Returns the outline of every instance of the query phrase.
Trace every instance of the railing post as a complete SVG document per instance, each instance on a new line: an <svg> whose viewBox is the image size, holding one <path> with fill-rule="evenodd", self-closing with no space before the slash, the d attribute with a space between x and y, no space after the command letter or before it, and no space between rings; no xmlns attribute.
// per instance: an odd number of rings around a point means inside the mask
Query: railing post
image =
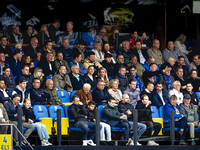
<svg viewBox="0 0 200 150"><path fill-rule="evenodd" d="M45 43L45 31L41 31L42 35L41 47L43 48Z"/></svg>
<svg viewBox="0 0 200 150"><path fill-rule="evenodd" d="M135 109L133 111L133 125L134 129L133 127L134 139L134 146L137 146L138 137L137 133L138 127L137 122L138 124L138 111L139 110Z"/></svg>
<svg viewBox="0 0 200 150"><path fill-rule="evenodd" d="M6 33L6 29L3 29L3 36L7 37L5 36L7 36Z"/></svg>
<svg viewBox="0 0 200 150"><path fill-rule="evenodd" d="M94 110L97 111L95 113L95 117L96 123L95 127L96 141L96 146L99 146L100 136L100 110L98 109Z"/></svg>
<svg viewBox="0 0 200 150"><path fill-rule="evenodd" d="M119 48L119 33L115 33L115 43L116 45L115 46L117 51Z"/></svg>
<svg viewBox="0 0 200 150"><path fill-rule="evenodd" d="M82 32L78 32L78 39L82 39Z"/></svg>
<svg viewBox="0 0 200 150"><path fill-rule="evenodd" d="M17 114L18 112L18 128L21 133L23 133L22 120L22 110L19 105L15 107L18 107ZM18 137L19 145L21 146L22 137L21 137L20 133L18 133Z"/></svg>
<svg viewBox="0 0 200 150"><path fill-rule="evenodd" d="M57 134L58 146L61 146L62 135L61 134L61 109L57 109Z"/></svg>
<svg viewBox="0 0 200 150"><path fill-rule="evenodd" d="M174 114L174 110L170 110L170 134L171 144L173 147L175 138L175 131L174 133L175 129L174 131L175 125Z"/></svg>

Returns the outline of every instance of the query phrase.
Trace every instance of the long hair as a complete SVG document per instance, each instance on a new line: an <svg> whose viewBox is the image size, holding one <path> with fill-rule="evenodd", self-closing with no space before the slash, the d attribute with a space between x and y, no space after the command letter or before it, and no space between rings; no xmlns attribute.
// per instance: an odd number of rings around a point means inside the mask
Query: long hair
<svg viewBox="0 0 200 150"><path fill-rule="evenodd" d="M33 75L34 78L38 78L42 81L43 81L43 76L39 77L38 77L37 72L41 72L43 75L43 71L40 67L36 67L38 68L35 68Z"/></svg>
<svg viewBox="0 0 200 150"><path fill-rule="evenodd" d="M175 41L180 41L181 44L184 44L186 36L185 34L180 34L176 39Z"/></svg>
<svg viewBox="0 0 200 150"><path fill-rule="evenodd" d="M100 71L103 70L105 71L105 76L103 77L104 83L105 81L106 86L109 86L109 80L107 74L107 70L105 68L101 67L98 71L98 76L101 77L100 75Z"/></svg>

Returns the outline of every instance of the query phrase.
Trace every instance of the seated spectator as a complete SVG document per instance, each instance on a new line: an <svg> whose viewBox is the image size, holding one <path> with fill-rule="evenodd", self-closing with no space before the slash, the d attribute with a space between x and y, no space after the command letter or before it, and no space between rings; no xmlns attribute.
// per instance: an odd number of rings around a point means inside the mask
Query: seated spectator
<svg viewBox="0 0 200 150"><path fill-rule="evenodd" d="M105 53L104 58L104 59L101 64L102 64L102 66L106 69L108 73L108 77L113 77L115 73L115 65L111 62L112 58L112 55L108 53Z"/></svg>
<svg viewBox="0 0 200 150"><path fill-rule="evenodd" d="M163 84L163 88L165 91L169 91L169 90L173 89L173 87L174 77L171 75L170 74L171 69L169 68L167 69L161 72L163 73L159 76L158 81L161 81Z"/></svg>
<svg viewBox="0 0 200 150"><path fill-rule="evenodd" d="M145 70L143 66L137 61L137 57L134 55L130 56L129 59L130 61L128 65L129 67L133 65L136 66L138 76L141 78L142 78L143 73Z"/></svg>
<svg viewBox="0 0 200 150"><path fill-rule="evenodd" d="M131 34L132 38L129 38L129 41L132 47L133 46L134 48L135 44L134 46L135 43L133 42L137 41L141 41L141 44L143 44L143 42L139 36L138 35L137 31L134 31L132 35Z"/></svg>
<svg viewBox="0 0 200 150"><path fill-rule="evenodd" d="M81 102L85 105L87 105L89 101L92 101L93 100L92 95L90 92L91 86L89 83L85 83L83 86L83 88L77 91L75 94L76 95L80 98L80 102Z"/></svg>
<svg viewBox="0 0 200 150"><path fill-rule="evenodd" d="M179 107L180 107L180 112L183 116L187 118L187 124L189 127L190 134L191 144L192 146L196 145L195 140L194 142L195 134L194 128L196 127L200 128L199 117L199 116L196 110L195 111L195 106L191 102L191 98L189 94L185 94L183 98L183 103L181 103Z"/></svg>
<svg viewBox="0 0 200 150"><path fill-rule="evenodd" d="M32 29L34 28L30 25L26 25L25 30L25 31L22 36L23 36L23 44L29 44L32 38L36 36L37 34L38 36L38 32L35 30Z"/></svg>
<svg viewBox="0 0 200 150"><path fill-rule="evenodd" d="M72 122L72 126L75 127L80 128L82 129L83 137L83 146L91 145L92 146L96 146L96 144L94 144L92 140L94 139L95 135L95 130L93 132L89 138L89 140L87 140L88 128L95 129L95 124L95 122L88 122L87 119L87 112L85 107L81 101L80 103L80 98L76 95L74 95L72 99L73 104L68 108L68 112L69 116L70 119L74 119L75 121L76 122Z"/></svg>
<svg viewBox="0 0 200 150"><path fill-rule="evenodd" d="M7 45L8 43L7 38L4 36L3 35L0 39L0 53L3 53L6 59L6 61L10 58L12 58L13 52L9 46Z"/></svg>
<svg viewBox="0 0 200 150"><path fill-rule="evenodd" d="M55 43L55 40L51 39L50 34L51 34L48 30L46 26L47 25L41 25L40 31L39 31L37 36L38 40L38 44L41 45L42 45L42 36L43 38L42 33L44 30L44 42L51 41L53 42L51 43Z"/></svg>
<svg viewBox="0 0 200 150"><path fill-rule="evenodd" d="M13 54L13 57L8 60L9 65L11 69L13 76L17 76L17 75L21 74L22 64L20 60L22 56L22 51L20 49L16 49Z"/></svg>
<svg viewBox="0 0 200 150"><path fill-rule="evenodd" d="M53 76L54 75L56 71L56 67L54 62L52 61L53 57L53 55L50 51L46 56L46 58L42 59L39 63L39 67L42 68L43 72L45 76Z"/></svg>
<svg viewBox="0 0 200 150"><path fill-rule="evenodd" d="M133 56L133 53L130 49L130 45L129 41L123 41L122 44L122 48L119 49L117 55L123 55L124 59L124 63L127 64L129 63L129 58L132 54Z"/></svg>
<svg viewBox="0 0 200 150"><path fill-rule="evenodd" d="M109 85L109 80L107 74L107 70L106 69L102 67L102 69L101 67L98 71L98 74L97 79L100 79L104 81L106 87L105 87L106 89Z"/></svg>
<svg viewBox="0 0 200 150"><path fill-rule="evenodd" d="M149 36L147 36L146 32L143 32L141 38L141 39L143 42L144 47L150 47L150 43L151 45L149 38Z"/></svg>
<svg viewBox="0 0 200 150"><path fill-rule="evenodd" d="M53 76L52 81L53 79L53 85L54 83L53 87L59 90L66 90L69 94L70 95L73 89L72 84L70 80L70 78L66 73L66 67L63 65L59 66L59 68L58 73Z"/></svg>
<svg viewBox="0 0 200 150"><path fill-rule="evenodd" d="M157 82L156 84L156 88L153 90L152 95L152 99L151 101L153 106L156 106L159 110L159 107L163 106L167 103L169 103L169 97L167 91L166 92L163 88L163 83L161 82Z"/></svg>
<svg viewBox="0 0 200 150"><path fill-rule="evenodd" d="M73 53L71 49L67 47L69 46L69 40L68 39L64 39L62 40L62 44L57 50L57 51L61 51L63 55L64 60L68 61L66 62L71 62L73 59Z"/></svg>
<svg viewBox="0 0 200 150"><path fill-rule="evenodd" d="M25 87L29 90L32 86L32 83L33 77L31 74L30 76L29 69L28 65L24 65L22 68L22 73L21 74L17 76L16 80L16 84L19 84L19 80L23 78L24 79L27 81L27 87Z"/></svg>
<svg viewBox="0 0 200 150"><path fill-rule="evenodd" d="M149 69L149 67L151 63L155 63L155 58L152 56L150 56L147 61L144 61L146 62L142 65L147 72ZM158 66L157 68L159 68Z"/></svg>
<svg viewBox="0 0 200 150"><path fill-rule="evenodd" d="M146 50L143 50L141 49L142 45L141 47L141 42L137 40L137 41L134 42L134 46L133 53L137 58L138 62L143 65L145 62L146 61L147 61L149 56L148 55Z"/></svg>
<svg viewBox="0 0 200 150"><path fill-rule="evenodd" d="M118 40L118 46L121 46L123 41L124 41L124 37L121 35L119 33L119 29L115 28L113 31L113 35L112 33L108 38L108 41L110 45L110 46L114 46L116 49L116 36L115 38L116 35L114 34L118 33L119 35Z"/></svg>
<svg viewBox="0 0 200 150"><path fill-rule="evenodd" d="M188 82L190 82L191 83L193 87L193 91L196 92L200 91L200 80L199 80L197 75L198 73L199 72L195 69L192 69L190 72L189 77L187 81Z"/></svg>
<svg viewBox="0 0 200 150"><path fill-rule="evenodd" d="M6 110L10 121L12 121L16 123L17 124L18 117L19 113L18 115L18 109L22 109L20 105L19 107L20 98L21 98L19 94L14 94L12 98L12 100L8 101L4 106ZM25 117L23 115L23 110L22 113L22 126L28 129L24 132L23 136L27 139L34 129L35 128L34 125L30 124L26 122L23 121L25 121ZM25 140L22 140L21 144L24 146L28 144Z"/></svg>
<svg viewBox="0 0 200 150"><path fill-rule="evenodd" d="M6 104L4 103L6 103L12 99L12 95L5 87L5 83L3 79L0 79L0 103Z"/></svg>
<svg viewBox="0 0 200 150"><path fill-rule="evenodd" d="M83 39L79 39L78 42L77 47L73 49L73 54L77 53L81 53L81 63L83 63L85 58L87 57L87 53L85 45L86 45L85 41Z"/></svg>
<svg viewBox="0 0 200 150"><path fill-rule="evenodd" d="M152 101L152 92L154 89L154 84L152 82L148 82L147 85L148 86L144 89L143 90L140 94L140 98L142 95L147 95L148 96L150 101Z"/></svg>
<svg viewBox="0 0 200 150"><path fill-rule="evenodd" d="M43 51L42 51L41 47L38 46L38 39L35 37L33 37L30 42L30 45L26 47L24 51L24 55L29 56L30 56L33 62L41 61L40 60L40 58Z"/></svg>
<svg viewBox="0 0 200 150"><path fill-rule="evenodd" d="M127 77L129 81L132 79L134 79L136 82L136 89L138 92L143 90L143 87L144 85L142 81L139 76L138 76L136 67L133 65L129 67L129 71L130 73Z"/></svg>
<svg viewBox="0 0 200 150"><path fill-rule="evenodd" d="M193 61L190 63L189 68L189 72L193 69L199 70L198 71L198 76L200 76L200 56L198 55L194 55L193 57Z"/></svg>
<svg viewBox="0 0 200 150"><path fill-rule="evenodd" d="M19 27L20 26L12 26L12 31L9 35L10 39L9 37L9 43L15 43L15 44L19 42L22 38L22 33L18 30L20 30Z"/></svg>
<svg viewBox="0 0 200 150"><path fill-rule="evenodd" d="M99 31L99 35L96 35L96 36L95 42L100 42L103 46L105 43L106 41L108 44L109 40L108 42L108 37L106 36L106 32L107 32L105 28L103 26Z"/></svg>
<svg viewBox="0 0 200 150"><path fill-rule="evenodd" d="M176 69L176 68L180 67L183 68L183 75L184 77L188 77L188 70L184 65L184 57L183 56L179 56L177 61L174 66L175 71Z"/></svg>
<svg viewBox="0 0 200 150"><path fill-rule="evenodd" d="M63 107L64 110L65 106L66 105L62 104L62 102L59 98L57 92L57 90L53 88L54 83L52 79L48 79L46 82L46 87L45 85L44 91L49 94L50 94L50 98L47 99L47 103L50 105L61 105L59 106Z"/></svg>
<svg viewBox="0 0 200 150"><path fill-rule="evenodd" d="M83 85L81 79L82 77L79 73L79 66L78 65L74 65L71 67L71 71L72 71L69 75L70 79L73 89L74 90L78 90L82 89Z"/></svg>
<svg viewBox="0 0 200 150"><path fill-rule="evenodd" d="M178 105L182 103L183 101L183 95L180 91L180 89L181 85L179 81L174 81L173 85L173 89L169 91L169 97L172 97L170 96L175 95L177 98L177 102L176 102Z"/></svg>
<svg viewBox="0 0 200 150"><path fill-rule="evenodd" d="M111 96L115 99L116 104L120 104L119 103L122 99L122 94L121 90L118 89L119 81L118 79L112 79L109 83L109 87L108 91Z"/></svg>
<svg viewBox="0 0 200 150"><path fill-rule="evenodd" d="M181 91L184 91L186 88L187 78L183 75L184 73L183 72L183 68L182 67L178 67L177 69L176 67L176 75L174 77L175 80L180 82L181 84Z"/></svg>
<svg viewBox="0 0 200 150"><path fill-rule="evenodd" d="M56 51L56 61L55 59L54 63L56 67L57 72L59 70L59 66L62 65L64 65L66 68L66 72L67 70L66 74L69 74L71 71L67 61L65 60L63 60L63 56L62 52L58 51Z"/></svg>
<svg viewBox="0 0 200 150"><path fill-rule="evenodd" d="M42 55L44 58L50 51L53 55L52 61L56 60L56 55L55 51L52 47L52 42L51 41L47 41L45 44L44 48L43 46L43 51L44 53Z"/></svg>
<svg viewBox="0 0 200 150"><path fill-rule="evenodd" d="M32 125L37 128L37 131L41 142L41 146L48 146L53 144L51 142L50 144L48 140L50 137L48 133L45 125L41 123L37 122L36 121L36 120L33 108L31 108L31 100L29 99L25 99L24 104L23 108L22 106L23 113L25 117L25 118L24 122L29 124Z"/></svg>
<svg viewBox="0 0 200 150"><path fill-rule="evenodd" d="M27 80L26 80L23 78L22 77L19 81L19 83L16 87L12 93L12 95L17 94L21 95L20 96L20 100L19 105L22 106L23 106L24 102L24 100L28 98L29 100L30 98L30 93L28 89L26 88L27 86Z"/></svg>
<svg viewBox="0 0 200 150"><path fill-rule="evenodd" d="M87 70L90 65L94 65L95 69L95 73L93 74L97 75L98 69L102 67L102 65L96 60L95 59L95 53L92 51L91 51L87 53L87 59L86 57L83 64Z"/></svg>
<svg viewBox="0 0 200 150"><path fill-rule="evenodd" d="M50 98L50 94L48 94L48 93L44 91L44 89L40 87L40 79L38 78L34 78L32 81L33 86L32 87L29 91L30 91L30 95L31 103L32 106L37 105L47 105L47 99Z"/></svg>
<svg viewBox="0 0 200 150"><path fill-rule="evenodd" d="M6 66L3 68L3 74L0 78L4 80L7 90L14 90L16 86L13 76L10 74L10 67Z"/></svg>
<svg viewBox="0 0 200 150"><path fill-rule="evenodd" d="M103 46L102 50L104 53L104 54L108 53L112 55L111 61L114 65L116 62L116 60L117 56L115 52L113 51L115 50L111 50L110 47L109 43L105 43ZM104 57L105 59L105 56Z"/></svg>
<svg viewBox="0 0 200 150"><path fill-rule="evenodd" d="M106 88L105 90L105 84L103 80L98 80L97 85L97 86L92 93L93 99L97 104L98 105L106 105L108 100L111 96L107 90Z"/></svg>
<svg viewBox="0 0 200 150"><path fill-rule="evenodd" d="M124 63L124 56L122 55L117 55L117 61L115 65L115 74L119 74L118 73L120 66L122 66L126 67L127 73L128 75L129 71L128 73L129 69L129 66L128 65Z"/></svg>
<svg viewBox="0 0 200 150"><path fill-rule="evenodd" d="M161 51L159 50L160 46L160 43L158 39L154 39L152 44L152 48L148 49L147 52L149 57L153 56L155 59L155 63L158 64L163 64L164 62L164 61Z"/></svg>
<svg viewBox="0 0 200 150"><path fill-rule="evenodd" d="M0 51L0 75L3 75L3 69L5 66L9 66L9 64L5 61L5 57L4 53L1 53Z"/></svg>
<svg viewBox="0 0 200 150"><path fill-rule="evenodd" d="M168 47L163 50L162 53L164 59L166 62L168 58L171 57L172 57L176 60L177 60L179 56L183 56L184 58L184 63L185 65L189 65L190 62L189 62L187 57L184 55L183 54L179 49L175 48L174 42L172 41L168 41Z"/></svg>
<svg viewBox="0 0 200 150"><path fill-rule="evenodd" d="M139 122L146 125L147 127L147 137L150 138L153 136L153 137L158 136L158 134L160 131L162 127L162 124L157 122L153 122L152 117L152 113L150 103L151 105L151 101L150 101L148 96L146 95L142 95L141 100L140 102L139 100L136 106L136 109L138 109L138 122ZM147 144L148 145L155 146L157 146L160 145L152 140L149 140ZM152 136L152 133L154 127L154 132Z"/></svg>
<svg viewBox="0 0 200 150"><path fill-rule="evenodd" d="M167 63L164 63L161 67L162 69L162 66L166 65L171 68L172 68L170 72L171 77L172 76L175 76L176 74L175 65L174 67L175 63L175 59L172 57L170 57L167 59Z"/></svg>
<svg viewBox="0 0 200 150"><path fill-rule="evenodd" d="M92 91L96 88L97 82L97 80L95 76L94 75L94 66L92 65L93 66L89 66L87 70L88 70L87 74L84 75L81 80L82 84L87 83L89 83L91 85L91 89Z"/></svg>
<svg viewBox="0 0 200 150"><path fill-rule="evenodd" d="M121 91L125 91L128 85L128 79L125 74L126 74L126 68L124 66L120 66L118 74L115 75L114 79L118 79L119 81L119 88Z"/></svg>
<svg viewBox="0 0 200 150"><path fill-rule="evenodd" d="M81 53L79 52L73 54L73 58L74 60L69 63L69 66L71 69L72 65L78 65L79 67L79 72L81 75L82 76L85 74L87 74L87 70L81 61L82 57Z"/></svg>
<svg viewBox="0 0 200 150"><path fill-rule="evenodd" d="M35 78L39 78L40 80L40 82L41 86L39 87L43 88L46 82L46 76L44 76L43 71L40 67L38 67L34 70L33 77Z"/></svg>
<svg viewBox="0 0 200 150"><path fill-rule="evenodd" d="M96 42L94 45L93 49L90 51L93 51L95 54L95 60L97 60L100 64L104 59L104 52L102 51L102 47L100 42Z"/></svg>
<svg viewBox="0 0 200 150"><path fill-rule="evenodd" d="M187 124L187 118L180 113L179 105L175 102L177 102L177 98L176 95L171 95L170 98L170 103L166 103L164 107L164 120L167 120L167 122L164 122L164 126L170 126L170 110L174 110L175 126L176 127L180 128L180 129L179 133L181 137L180 138L179 145L186 145L188 144L184 141L186 132Z"/></svg>
<svg viewBox="0 0 200 150"><path fill-rule="evenodd" d="M27 65L28 65L30 74L33 75L35 69L34 62L33 64L32 60L30 56L23 55L22 57L21 64L22 62L22 66Z"/></svg>
<svg viewBox="0 0 200 150"><path fill-rule="evenodd" d="M183 95L188 94L189 94L191 98L190 103L193 103L194 106L199 106L199 102L197 96L198 95L194 92L193 91L193 87L191 83L189 81L186 85L186 89L183 93Z"/></svg>
<svg viewBox="0 0 200 150"><path fill-rule="evenodd" d="M138 101L140 100L140 96L137 90L136 89L136 81L134 79L130 79L132 80L129 80L129 87L128 85L126 89L123 93L128 95L129 99L130 99L129 102L131 105L136 106Z"/></svg>

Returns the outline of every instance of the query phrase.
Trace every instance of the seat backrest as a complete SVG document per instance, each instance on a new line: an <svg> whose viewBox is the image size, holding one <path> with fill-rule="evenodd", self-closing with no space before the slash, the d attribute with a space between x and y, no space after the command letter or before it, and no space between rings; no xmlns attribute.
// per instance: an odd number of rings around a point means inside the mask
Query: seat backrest
<svg viewBox="0 0 200 150"><path fill-rule="evenodd" d="M69 109L70 105L67 105L65 108L65 113L67 118L69 118L68 111L68 107Z"/></svg>
<svg viewBox="0 0 200 150"><path fill-rule="evenodd" d="M34 68L37 68L39 66L39 62L34 62Z"/></svg>
<svg viewBox="0 0 200 150"><path fill-rule="evenodd" d="M100 116L103 120L103 110L106 105L100 105L96 107L98 108L97 109L101 110L100 111Z"/></svg>
<svg viewBox="0 0 200 150"><path fill-rule="evenodd" d="M159 107L159 113L161 119L162 117L164 121L164 106L160 106L162 107Z"/></svg>
<svg viewBox="0 0 200 150"><path fill-rule="evenodd" d="M46 81L48 79L52 79L53 76L46 76Z"/></svg>
<svg viewBox="0 0 200 150"><path fill-rule="evenodd" d="M34 105L33 107L34 113L36 117L36 121L37 120L40 118L49 117L47 109L44 105Z"/></svg>
<svg viewBox="0 0 200 150"><path fill-rule="evenodd" d="M71 101L73 97L77 91L78 90L75 90L71 92Z"/></svg>
<svg viewBox="0 0 200 150"><path fill-rule="evenodd" d="M159 114L158 110L156 106L151 106L152 114L152 118L159 118Z"/></svg>
<svg viewBox="0 0 200 150"><path fill-rule="evenodd" d="M196 92L199 103L200 101L200 92Z"/></svg>
<svg viewBox="0 0 200 150"><path fill-rule="evenodd" d="M51 117L53 119L57 118L57 109L61 109L61 117L65 117L65 114L63 108L59 105L51 105L51 107L50 105L48 109L49 113L49 117Z"/></svg>
<svg viewBox="0 0 200 150"><path fill-rule="evenodd" d="M60 100L61 98L62 103L71 102L70 97L68 92L64 90L57 90L57 93Z"/></svg>

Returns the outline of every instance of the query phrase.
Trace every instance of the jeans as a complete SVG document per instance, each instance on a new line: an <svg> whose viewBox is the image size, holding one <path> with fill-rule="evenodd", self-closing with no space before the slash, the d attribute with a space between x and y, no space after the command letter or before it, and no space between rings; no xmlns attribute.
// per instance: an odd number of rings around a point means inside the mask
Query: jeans
<svg viewBox="0 0 200 150"><path fill-rule="evenodd" d="M24 137L27 139L32 132L34 130L35 126L26 122L22 122L22 126L26 128L27 128L27 130L24 134Z"/></svg>
<svg viewBox="0 0 200 150"><path fill-rule="evenodd" d="M105 141L105 132L103 131L106 131L106 136L107 134L106 139L107 141L111 141L111 128L109 124L102 122L100 122L100 124L102 127L100 131L100 139L101 141Z"/></svg>
<svg viewBox="0 0 200 150"><path fill-rule="evenodd" d="M187 117L182 117L180 120L176 121L175 122L175 127L177 127L184 130L183 132L183 136L182 134L181 139L185 139L186 129L188 125L187 124Z"/></svg>
<svg viewBox="0 0 200 150"><path fill-rule="evenodd" d="M138 122L137 124L138 128L137 132L138 131L137 133L138 137L137 141L145 131L147 127L146 126L146 125ZM131 125L131 129L133 132L134 126L134 122L130 121L129 120L129 124ZM132 140L134 140L134 137L132 133L131 138L132 136Z"/></svg>
<svg viewBox="0 0 200 150"><path fill-rule="evenodd" d="M44 124L38 123L32 123L32 125L34 125L37 129L37 130L40 140L44 140L42 139L47 140L50 138L48 133L46 129L46 126Z"/></svg>

